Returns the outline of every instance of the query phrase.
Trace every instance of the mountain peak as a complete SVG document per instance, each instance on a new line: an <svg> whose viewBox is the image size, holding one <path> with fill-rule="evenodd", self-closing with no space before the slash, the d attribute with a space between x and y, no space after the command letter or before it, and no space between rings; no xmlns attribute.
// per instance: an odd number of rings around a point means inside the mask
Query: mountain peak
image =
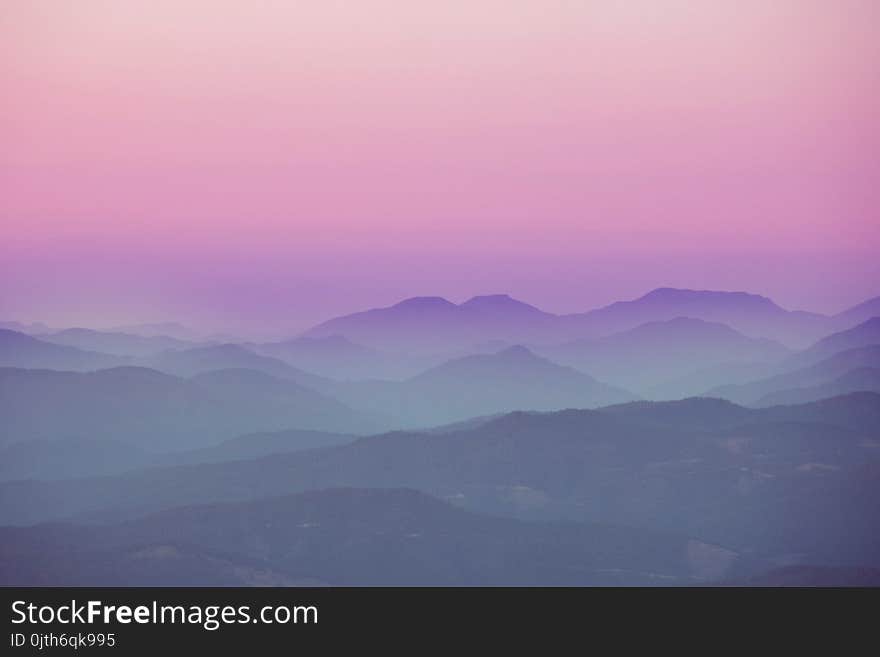
<svg viewBox="0 0 880 657"><path fill-rule="evenodd" d="M462 306L487 305L500 305L515 304L520 305L521 303L507 294L493 294L489 295L477 295L460 304Z"/></svg>
<svg viewBox="0 0 880 657"><path fill-rule="evenodd" d="M670 331L675 332L686 332L704 334L711 332L717 333L721 332L730 335L739 333L724 323L681 315L667 320L658 320L647 322L622 333L633 334Z"/></svg>
<svg viewBox="0 0 880 657"><path fill-rule="evenodd" d="M494 294L490 295L481 295L475 296L462 303L459 307L463 309L473 309L497 311L504 311L508 310L517 311L523 311L531 313L544 313L541 310L531 305L513 298L507 294Z"/></svg>
<svg viewBox="0 0 880 657"><path fill-rule="evenodd" d="M455 304L442 297L436 296L419 296L405 299L392 306L392 308L406 308L419 309L455 307Z"/></svg>
<svg viewBox="0 0 880 657"><path fill-rule="evenodd" d="M651 301L674 302L705 300L714 300L747 301L759 304L776 306L769 298L762 296L740 291L695 290L683 288L660 287L653 290L642 296L638 301Z"/></svg>

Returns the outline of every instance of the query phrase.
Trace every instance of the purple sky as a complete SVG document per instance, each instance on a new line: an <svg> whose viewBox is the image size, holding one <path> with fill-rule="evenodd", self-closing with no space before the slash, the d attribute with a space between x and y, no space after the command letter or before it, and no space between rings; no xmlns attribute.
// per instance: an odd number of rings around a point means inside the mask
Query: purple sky
<svg viewBox="0 0 880 657"><path fill-rule="evenodd" d="M0 318L97 326L172 318L204 328L281 335L338 313L394 302L409 295L437 294L458 301L479 293L505 292L555 312L579 311L663 286L755 291L787 307L835 311L880 293L880 129L880 47L875 33L880 7L874 0L650 0L574 2L477 0L419 3L386 0L252 3L226 0L158 0L147 2L7 0L0 16L0 225Z"/></svg>

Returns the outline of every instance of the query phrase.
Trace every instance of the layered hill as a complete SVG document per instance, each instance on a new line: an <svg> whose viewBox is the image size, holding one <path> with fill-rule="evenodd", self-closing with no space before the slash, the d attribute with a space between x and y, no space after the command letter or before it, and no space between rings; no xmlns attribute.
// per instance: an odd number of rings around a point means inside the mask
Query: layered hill
<svg viewBox="0 0 880 657"><path fill-rule="evenodd" d="M90 439L111 440L134 444L149 450L172 449L180 450L208 445L249 432L297 428L364 433L388 426L373 415L352 410L336 400L299 384L248 370L221 370L186 379L139 367L121 367L85 373L0 368L0 414L4 419L3 444L39 439Z"/></svg>
<svg viewBox="0 0 880 657"><path fill-rule="evenodd" d="M232 369L256 371L275 378L293 381L306 386L314 386L328 383L321 377L296 368L278 359L258 354L240 344L226 344L203 346L180 350L167 350L139 362L144 366L178 376L188 377L214 371Z"/></svg>
<svg viewBox="0 0 880 657"><path fill-rule="evenodd" d="M116 586L293 584L299 582L355 586L421 585L466 586L517 585L661 585L697 583L735 570L738 555L727 549L667 533L590 524L531 523L473 514L409 489L334 489L240 503L218 504L172 509L131 522L99 527L56 525L22 529L0 527L0 583L31 586L45 582L66 585Z"/></svg>
<svg viewBox="0 0 880 657"><path fill-rule="evenodd" d="M722 397L743 404L760 404L765 405L772 402L774 394L796 389L809 388L827 385L826 391L854 392L852 385L865 378L858 376L849 376L853 371L880 367L880 344L845 350L810 365L758 380L742 384L720 386L709 391L707 395ZM835 381L840 381L842 376L844 381L835 387ZM871 390L870 386L861 389Z"/></svg>
<svg viewBox="0 0 880 657"><path fill-rule="evenodd" d="M782 365L787 369L792 369L813 364L845 351L873 345L880 345L880 317L873 317L853 327L826 336L816 342L808 348L791 356Z"/></svg>
<svg viewBox="0 0 880 657"><path fill-rule="evenodd" d="M427 426L463 420L475 416L489 415L514 410L554 410L566 408L590 408L635 399L634 395L624 390L604 384L586 374L569 367L559 365L539 356L522 346L514 346L492 354L480 354L454 359L401 382L381 381L365 381L342 384L328 389L349 405L396 418L400 426Z"/></svg>
<svg viewBox="0 0 880 657"><path fill-rule="evenodd" d="M293 429L289 430L247 434L226 440L209 447L180 451L156 452L122 440L84 438L34 439L14 443L0 449L0 481L31 479L51 480L114 474L137 469L152 467L229 461L258 458L263 456L337 445L353 442L357 435Z"/></svg>
<svg viewBox="0 0 880 657"><path fill-rule="evenodd" d="M767 297L743 292L729 292L667 288L658 288L632 301L622 301L579 315L568 316L568 321L589 330L595 335L605 335L626 330L650 322L671 320L677 317L686 317L724 324L750 337L763 337L794 346L810 342L828 331L828 317L815 313L785 310Z"/></svg>
<svg viewBox="0 0 880 657"><path fill-rule="evenodd" d="M48 369L78 371L88 371L116 366L127 363L127 359L107 354L77 348L72 346L57 344L19 332L7 329L0 329L0 367L13 367L33 369Z"/></svg>
<svg viewBox="0 0 880 657"><path fill-rule="evenodd" d="M100 331L83 328L71 328L41 336L43 340L56 344L65 345L91 351L120 356L140 357L154 355L167 350L177 350L191 348L196 345L192 342L166 336L144 336L122 332Z"/></svg>
<svg viewBox="0 0 880 657"><path fill-rule="evenodd" d="M765 339L750 338L723 324L685 317L679 317L670 320L650 322L608 337L590 340L584 339L546 348L541 352L557 361L592 373L600 378L640 392L648 391L663 383L709 368L722 366L730 368L742 364L778 362L791 352L779 343Z"/></svg>
<svg viewBox="0 0 880 657"><path fill-rule="evenodd" d="M763 396L755 402L755 406L771 406L801 404L861 391L880 392L880 367L863 367L851 370L829 382L816 385L776 391Z"/></svg>
<svg viewBox="0 0 880 657"><path fill-rule="evenodd" d="M640 402L603 410L508 414L464 430L438 434L397 432L362 439L347 445L275 455L259 459L143 470L120 476L53 482L15 482L0 484L0 521L5 524L24 524L71 517L122 520L182 505L243 501L330 487L415 488L474 511L534 520L611 523L686 534L702 541L773 559L799 553L813 564L877 566L880 553L880 475L876 438L880 423L880 394L860 393L800 406L747 409L717 400L688 400L669 404Z"/></svg>

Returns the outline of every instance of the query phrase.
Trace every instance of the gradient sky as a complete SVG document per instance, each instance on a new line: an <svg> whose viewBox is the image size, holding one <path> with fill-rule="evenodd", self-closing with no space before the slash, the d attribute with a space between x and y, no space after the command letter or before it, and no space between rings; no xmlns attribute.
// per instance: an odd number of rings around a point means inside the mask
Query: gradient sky
<svg viewBox="0 0 880 657"><path fill-rule="evenodd" d="M0 318L98 326L175 318L202 328L274 334L288 332L335 314L429 293L460 301L474 294L506 292L552 311L579 311L662 286L747 290L769 295L786 307L834 311L880 293L880 41L876 37L880 6L875 0L528 0L298 0L0 0Z"/></svg>

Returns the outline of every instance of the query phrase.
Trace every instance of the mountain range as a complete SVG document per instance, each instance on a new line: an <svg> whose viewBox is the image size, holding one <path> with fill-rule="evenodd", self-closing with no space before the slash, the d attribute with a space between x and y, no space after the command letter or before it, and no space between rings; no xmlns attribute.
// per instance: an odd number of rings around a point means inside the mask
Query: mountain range
<svg viewBox="0 0 880 657"><path fill-rule="evenodd" d="M256 351L282 358L314 358L313 353L349 351L352 358L369 358L369 348L395 353L402 352L449 353L494 340L508 343L549 344L606 336L652 322L661 322L683 317L724 324L749 337L771 339L792 348L801 348L832 332L845 330L880 315L880 297L870 299L834 315L784 309L768 298L750 293L669 288L657 288L636 299L617 302L583 313L553 314L503 294L476 296L460 304L455 304L441 297L412 297L388 307L372 309L330 319L311 328L302 335L278 342L252 343ZM0 327L39 336L52 336L60 342L82 341L79 346L108 353L112 348L97 348L99 339L110 341L121 333L131 337L158 337L187 344L210 342L239 342L203 335L173 322L124 326L100 331L80 329L66 335L45 325L0 321ZM293 362L307 370L314 368Z"/></svg>
<svg viewBox="0 0 880 657"><path fill-rule="evenodd" d="M803 347L831 331L844 329L865 320L880 298L872 300L833 316L807 312L785 310L766 297L740 292L725 292L659 288L634 300L617 302L589 312L565 315L549 313L505 295L478 296L458 305L440 297L414 297L389 307L369 310L332 319L313 327L304 334L309 337L343 336L354 342L381 349L422 352L449 351L493 339L519 343L556 343L580 339L601 337L628 330L643 324L684 317L725 324L749 337L772 339L791 347Z"/></svg>
<svg viewBox="0 0 880 657"><path fill-rule="evenodd" d="M341 335L353 341L379 349L394 351L432 353L455 350L490 339L521 342L539 340L552 329L558 317L505 295L478 296L458 305L439 297L418 297L407 299L387 308L369 310L329 320L306 332L304 336L313 338Z"/></svg>
<svg viewBox="0 0 880 657"><path fill-rule="evenodd" d="M782 366L789 370L810 365L844 351L867 346L880 344L880 316L876 316L842 331L835 332L820 339L806 349L794 354L783 362Z"/></svg>
<svg viewBox="0 0 880 657"><path fill-rule="evenodd" d="M276 358L260 355L239 344L219 344L179 350L165 350L158 354L140 361L143 366L178 376L189 377L214 371L227 369L248 370L258 372L276 378L293 381L302 385L314 387L328 382L322 377L296 368Z"/></svg>
<svg viewBox="0 0 880 657"><path fill-rule="evenodd" d="M164 511L129 522L89 527L60 524L23 528L0 528L0 584L29 585L37 584L142 586L171 585L345 585L349 586L634 585L692 584L742 570L736 552L665 532L589 524L533 523L470 513L411 489L331 489L245 502L186 507Z"/></svg>
<svg viewBox="0 0 880 657"><path fill-rule="evenodd" d="M117 366L125 363L126 359L108 354L85 350L70 346L51 343L11 329L0 329L0 367L18 367L32 369L42 368L77 371L86 371Z"/></svg>
<svg viewBox="0 0 880 657"><path fill-rule="evenodd" d="M404 381L362 381L339 384L324 389L352 407L394 418L398 425L408 427L426 426L459 421L475 416L489 415L514 410L556 410L570 407L589 408L636 399L632 393L600 382L585 373L552 362L533 353L523 346L512 346L496 353L471 355L451 360Z"/></svg>
<svg viewBox="0 0 880 657"><path fill-rule="evenodd" d="M773 395L791 390L829 384L854 371L869 368L880 368L880 344L876 344L842 351L811 365L758 380L742 384L721 386L709 391L708 395L722 397L742 404L760 404L765 399L772 399Z"/></svg>
<svg viewBox="0 0 880 657"><path fill-rule="evenodd" d="M152 451L134 443L111 439L77 438L55 439L35 439L16 442L0 449L0 481L28 479L54 480L113 474L142 468L240 460L307 449L344 444L356 440L356 435L307 430L290 429L282 431L262 432L237 436L208 447L178 451Z"/></svg>
<svg viewBox="0 0 880 657"><path fill-rule="evenodd" d="M475 512L539 521L596 522L684 534L741 553L772 560L799 555L802 563L877 566L880 560L880 471L876 460L880 422L880 394L860 393L805 405L750 409L717 400L628 404L603 410L508 414L467 429L445 433L396 432L365 438L346 445L274 455L261 459L146 469L115 476L51 482L28 481L0 483L0 521L5 524L26 524L66 518L120 522L178 506L245 501L331 487L414 488Z"/></svg>
<svg viewBox="0 0 880 657"><path fill-rule="evenodd" d="M0 368L0 415L5 419L1 445L36 439L100 439L126 442L147 450L182 450L214 444L245 433L296 428L365 433L389 426L381 418L350 409L337 400L291 381L278 379L250 370L218 370L186 379L139 367L121 367L85 373Z"/></svg>
<svg viewBox="0 0 880 657"><path fill-rule="evenodd" d="M0 583L121 585L602 584L660 584L869 581L880 566L880 301L873 299L834 316L788 311L757 295L661 288L637 299L574 315L555 315L503 295L479 296L459 305L431 296L338 318L283 341L244 342L163 325L104 330L11 325L0 333Z"/></svg>
<svg viewBox="0 0 880 657"><path fill-rule="evenodd" d="M669 320L649 322L607 337L595 339L582 339L544 348L540 352L558 362L573 366L607 381L645 394L663 383L670 387L670 382L693 372L696 362L703 368L758 363L776 363L792 352L781 344L764 338L750 338L723 324L685 317L679 317Z"/></svg>
<svg viewBox="0 0 880 657"><path fill-rule="evenodd" d="M41 335L40 339L48 342L116 356L129 356L133 357L154 355L167 350L176 350L194 347L195 343L163 335L156 335L147 337L131 333L100 331L82 328L72 328Z"/></svg>
<svg viewBox="0 0 880 657"><path fill-rule="evenodd" d="M772 392L763 396L756 401L755 405L761 407L782 405L801 404L861 391L880 392L880 367L860 367L848 371L840 376L828 382Z"/></svg>

